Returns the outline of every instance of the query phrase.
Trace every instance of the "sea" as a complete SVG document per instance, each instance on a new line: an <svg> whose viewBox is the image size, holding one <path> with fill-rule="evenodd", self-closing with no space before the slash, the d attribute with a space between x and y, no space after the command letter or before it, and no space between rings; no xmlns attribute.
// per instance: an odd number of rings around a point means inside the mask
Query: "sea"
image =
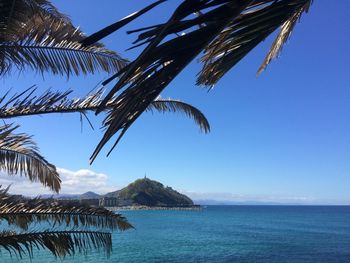
<svg viewBox="0 0 350 263"><path fill-rule="evenodd" d="M124 211L123 213L136 228L125 232L114 232L113 237L113 252L108 259L103 251L90 251L85 255L78 255L57 260L47 251L35 251L34 257L31 261L27 258L22 259L10 258L2 248L0 255L0 262L9 263L21 262L28 263L55 263L59 262L70 263L144 262L269 262L312 262L323 263L350 262L350 206L207 206L201 211L174 211L170 210L146 211Z"/></svg>

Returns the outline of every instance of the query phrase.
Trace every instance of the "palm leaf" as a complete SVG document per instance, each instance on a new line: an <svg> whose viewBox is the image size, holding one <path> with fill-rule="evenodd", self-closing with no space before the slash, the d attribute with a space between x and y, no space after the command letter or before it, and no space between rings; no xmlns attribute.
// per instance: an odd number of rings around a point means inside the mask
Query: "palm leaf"
<svg viewBox="0 0 350 263"><path fill-rule="evenodd" d="M34 41L35 35L33 38L29 38L24 41L16 42L0 43L0 75L11 71L14 66L19 70L23 70L27 67L42 73L48 71L54 74L68 75L67 77L73 74L77 75L81 72L85 74L89 73L93 73L97 71L105 71L109 73L118 71L126 65L126 61L124 60L114 52L98 46L84 47L78 42L63 40L59 42L48 42L49 38L47 38L41 42Z"/></svg>
<svg viewBox="0 0 350 263"><path fill-rule="evenodd" d="M39 96L35 94L37 88L33 86L18 94L16 93L9 97L10 91L1 97L0 98L0 119L5 119L24 116L28 116L41 114L58 113L72 113L76 112L83 113L87 111L95 111L98 109L103 97L104 89L99 89L83 97L70 99L69 96L74 90L68 90L64 92L57 91L55 92L48 90ZM183 113L188 117L193 119L202 131L206 133L211 129L208 121L200 110L189 104L178 100L156 98L145 111L172 112L178 112ZM116 101L113 99L107 103L105 110L112 109Z"/></svg>
<svg viewBox="0 0 350 263"><path fill-rule="evenodd" d="M34 95L36 88L33 86L19 94L15 94L10 97L8 92L0 98L0 118L4 119L9 118L41 114L56 113L69 113L78 112L86 116L86 111L96 111L100 106L103 96L104 90L102 89L90 93L85 97L74 99L69 99L68 97L72 90L69 90L65 92L53 92L49 90L38 96ZM152 101L146 109L146 111L171 112L179 112L190 118L192 118L199 127L204 133L208 133L210 129L210 126L208 121L202 112L190 104L176 100L170 99L164 100L157 98L153 101ZM105 106L105 111L112 111L114 107L119 104L113 97Z"/></svg>
<svg viewBox="0 0 350 263"><path fill-rule="evenodd" d="M48 249L56 257L63 258L68 255L70 256L79 253L86 253L93 249L98 249L103 248L108 256L110 255L112 248L111 233L88 231L74 231L48 231L40 232L18 233L14 231L6 231L0 232L0 247L8 251L12 255L13 254L22 259L26 255L33 259L33 249Z"/></svg>
<svg viewBox="0 0 350 263"><path fill-rule="evenodd" d="M13 6L8 1L4 1L5 9L4 15L0 22L0 75L10 71L14 66L21 71L27 67L40 72L50 71L55 74L67 75L83 73L93 73L97 71L105 71L109 73L118 71L126 65L126 61L114 52L107 49L100 43L96 43L92 45L83 47L80 43L85 37L83 33L77 28L73 26L70 20L65 16L57 11L48 1L28 0L17 0Z"/></svg>
<svg viewBox="0 0 350 263"><path fill-rule="evenodd" d="M74 91L70 89L64 92L47 90L40 95L36 94L37 88L32 86L22 92L14 94L10 96L10 90L0 98L0 118L4 119L25 116L54 113L72 113L76 112L84 114L87 111L93 111L97 109L101 101L104 90L100 88L96 91L91 92L85 96L78 98L69 98L70 94Z"/></svg>
<svg viewBox="0 0 350 263"><path fill-rule="evenodd" d="M30 137L24 134L13 134L12 132L18 128L18 126L6 125L0 127L0 169L5 171L10 175L16 175L25 176L32 181L38 181L56 192L60 191L60 185L61 181L57 172L55 166L46 161L45 158L40 155L36 146Z"/></svg>
<svg viewBox="0 0 350 263"><path fill-rule="evenodd" d="M149 11L158 5L159 5L167 0L159 0L155 2L144 8L143 9L136 12L111 25L110 25L82 40L81 42L84 46L88 46L93 44L105 37L109 35L135 19Z"/></svg>
<svg viewBox="0 0 350 263"><path fill-rule="evenodd" d="M250 2L245 3L233 1L218 1L184 1L173 13L168 22L150 30L155 33L148 37L148 45L139 56L136 60L131 63L123 70L119 80L103 100L97 113L103 110L104 105L118 92L122 89L125 88L116 99L117 103L104 121L104 126L107 128L105 133L90 159L92 162L103 147L117 132L121 132L115 144L119 142L120 139L141 114L146 110L150 103L156 99L163 90L203 49L206 45L210 43L230 21L232 17L237 16ZM210 9L203 16L211 22L202 27L184 35L179 36L166 41L162 42L170 33L174 33L179 28L174 29L182 20L193 12ZM190 28L194 25L193 21L198 22L198 17L194 17L187 26ZM204 22L200 20L200 25Z"/></svg>
<svg viewBox="0 0 350 263"><path fill-rule="evenodd" d="M258 74L265 70L272 60L276 58L281 53L283 46L289 38L297 22L300 21L301 17L304 12L308 12L309 9L313 1L314 0L310 0L305 2L305 4L300 6L300 8L295 11L289 19L282 24L281 28L279 33L275 39L269 51L262 64L258 70Z"/></svg>
<svg viewBox="0 0 350 263"><path fill-rule="evenodd" d="M20 198L7 194L7 189L0 189L0 220L6 220L10 224L14 224L23 229L27 230L30 224L34 222L47 222L51 224L62 226L62 225L77 227L86 227L91 226L99 228L118 229L123 231L128 229L133 228L126 218L119 214L117 214L101 207L96 208L83 205L69 204L63 204L47 199L42 199L38 198L34 199L28 199Z"/></svg>
<svg viewBox="0 0 350 263"><path fill-rule="evenodd" d="M202 132L207 133L210 131L210 125L204 114L199 110L191 105L184 102L178 100L168 99L162 99L158 98L152 102L145 111L151 111L155 110L159 112L178 112L183 113L186 117L191 118L193 119L198 126Z"/></svg>
<svg viewBox="0 0 350 263"><path fill-rule="evenodd" d="M115 134L121 132L115 143L119 143L120 138L148 106L163 90L200 52L205 51L202 61L204 65L196 84L211 87L255 47L279 27L298 19L303 10L308 8L311 0L254 0L250 1L202 0L195 1L184 0L173 13L166 23L148 26L130 31L128 33L139 33L138 37L131 48L135 48L146 45L139 56L122 70L108 79L102 84L106 85L119 76L118 81L105 97L97 113L103 111L105 106L111 98L116 97L117 104L104 121L105 133L91 157L92 161L103 147ZM123 26L127 20L123 19L109 28L109 32L102 30L91 36L99 35L98 40ZM91 45L93 37L89 38ZM293 28L289 27L288 33ZM268 62L272 59L266 58Z"/></svg>
<svg viewBox="0 0 350 263"><path fill-rule="evenodd" d="M73 27L68 17L58 11L49 1L45 0L0 0L0 36L3 41L13 40L14 36L17 40L19 36L23 36L23 34L10 34L15 32L19 33L19 29L25 30L25 25L30 21L42 21L46 18L50 18L45 22L52 21L60 22L62 21L69 24Z"/></svg>
<svg viewBox="0 0 350 263"><path fill-rule="evenodd" d="M201 60L204 64L203 68L200 73L197 80L197 84L212 87L233 67L253 49L278 28L282 25L282 31L277 37L271 49L262 66L260 67L259 72L263 70L280 51L283 44L287 39L296 22L300 17L306 7L310 5L310 0L294 0L292 1L283 0L279 1L261 1L249 7L236 19L231 22L229 26L222 31L213 42L206 47L204 55Z"/></svg>

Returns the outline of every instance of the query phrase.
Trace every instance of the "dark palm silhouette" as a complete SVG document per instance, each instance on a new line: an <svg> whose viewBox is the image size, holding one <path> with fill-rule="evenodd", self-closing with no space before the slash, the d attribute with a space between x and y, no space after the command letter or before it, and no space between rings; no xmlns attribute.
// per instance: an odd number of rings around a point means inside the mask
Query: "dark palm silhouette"
<svg viewBox="0 0 350 263"><path fill-rule="evenodd" d="M202 70L198 73L197 85L211 88L231 69L255 47L280 27L280 31L257 73L261 73L274 58L278 55L297 22L305 11L307 12L312 2L311 0L252 0L248 1L232 0L183 0L169 16L168 21L127 32L139 35L130 48L143 47L139 56L120 71L116 73L102 84L106 85L118 77L117 83L109 91L100 105L97 113L101 112L112 97L118 101L110 112L104 124L106 132L90 158L91 163L104 146L116 133L120 133L115 143L117 143L127 130L180 72L196 57L202 53L201 60L203 64ZM95 33L81 41L84 47L90 46L159 5L168 1L159 0L139 11Z"/></svg>

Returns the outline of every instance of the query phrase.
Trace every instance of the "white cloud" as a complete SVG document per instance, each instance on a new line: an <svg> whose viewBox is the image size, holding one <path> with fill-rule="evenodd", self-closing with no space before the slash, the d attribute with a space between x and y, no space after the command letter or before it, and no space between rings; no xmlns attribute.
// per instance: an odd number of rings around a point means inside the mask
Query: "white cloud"
<svg viewBox="0 0 350 263"><path fill-rule="evenodd" d="M120 188L113 184L110 180L109 176L105 174L86 169L81 169L77 171L72 171L65 169L61 168L57 168L57 170L60 175L62 181L60 194L81 194L88 191L92 191L98 193L105 193L119 189ZM24 177L16 176L9 176L1 171L0 176L0 184L4 188L11 184L10 192L16 194L30 195L32 196L46 194L54 194L49 189L44 187L39 183L33 183Z"/></svg>

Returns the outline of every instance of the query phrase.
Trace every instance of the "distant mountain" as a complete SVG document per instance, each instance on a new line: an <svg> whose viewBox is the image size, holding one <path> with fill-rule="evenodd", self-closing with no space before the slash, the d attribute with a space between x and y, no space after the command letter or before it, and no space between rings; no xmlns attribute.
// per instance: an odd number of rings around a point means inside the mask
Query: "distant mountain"
<svg viewBox="0 0 350 263"><path fill-rule="evenodd" d="M91 191L89 191L79 196L79 199L99 199L101 196L100 195L95 193Z"/></svg>
<svg viewBox="0 0 350 263"><path fill-rule="evenodd" d="M58 194L49 195L47 194L39 196L42 198L52 198L69 200L86 199L98 199L102 196L90 191L83 194Z"/></svg>
<svg viewBox="0 0 350 263"><path fill-rule="evenodd" d="M131 200L133 204L139 205L154 206L189 206L193 205L193 201L188 197L174 190L170 187L164 187L164 185L158 182L145 177L145 178L137 180L130 184L126 187L122 189L117 191L111 192L105 195L107 197L115 197L119 199L126 200Z"/></svg>
<svg viewBox="0 0 350 263"><path fill-rule="evenodd" d="M79 199L80 195L76 194L43 194L45 195L40 195L41 198L47 198L64 199L68 199L66 200L75 199Z"/></svg>
<svg viewBox="0 0 350 263"><path fill-rule="evenodd" d="M263 205L297 205L297 203L283 203L275 202L253 201L255 200L249 201L236 201L220 200L207 199L203 200L195 200L195 203L201 205Z"/></svg>

